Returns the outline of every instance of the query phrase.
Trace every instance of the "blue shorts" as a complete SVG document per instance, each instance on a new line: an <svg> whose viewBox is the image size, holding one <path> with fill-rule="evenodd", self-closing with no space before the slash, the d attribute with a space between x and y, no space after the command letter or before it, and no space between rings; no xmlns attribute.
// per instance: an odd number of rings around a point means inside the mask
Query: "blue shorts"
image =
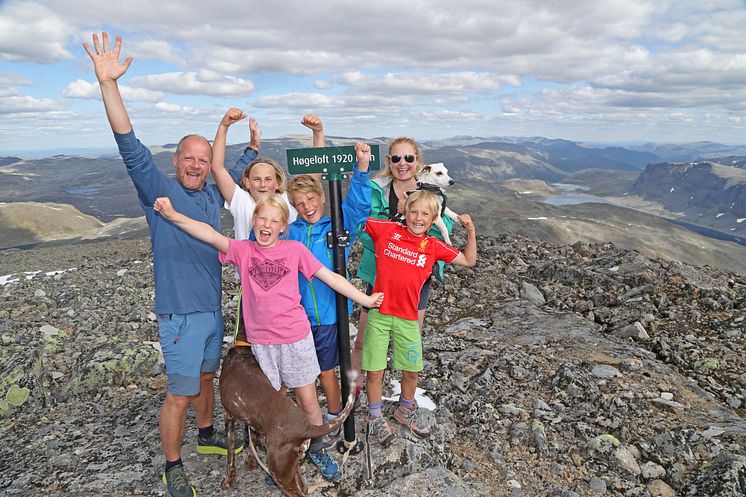
<svg viewBox="0 0 746 497"><path fill-rule="evenodd" d="M183 396L190 396L197 395L200 391L200 377L202 372L216 372L219 367L224 329L223 318L220 310L210 312L197 312L186 314L162 314L158 316L160 343L164 358L168 380L168 392L174 395Z"/></svg>
<svg viewBox="0 0 746 497"><path fill-rule="evenodd" d="M418 312L426 309L429 300L429 296L431 288L432 274L424 283L420 293L420 297L418 305ZM373 292L373 286L367 283L366 292L367 295L371 295ZM367 312L371 309L363 307Z"/></svg>
<svg viewBox="0 0 746 497"><path fill-rule="evenodd" d="M339 365L338 332L336 323L332 325L327 325L311 326L311 329L315 345L316 353L321 371L331 370Z"/></svg>

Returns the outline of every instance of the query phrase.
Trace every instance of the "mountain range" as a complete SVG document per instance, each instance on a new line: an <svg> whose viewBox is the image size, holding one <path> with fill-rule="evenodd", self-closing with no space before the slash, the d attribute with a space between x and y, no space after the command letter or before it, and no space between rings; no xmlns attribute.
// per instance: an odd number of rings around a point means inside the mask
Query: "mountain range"
<svg viewBox="0 0 746 497"><path fill-rule="evenodd" d="M460 212L471 212L483 234L513 233L548 242L562 243L607 241L654 256L668 257L694 264L726 265L746 271L746 249L738 244L713 238L746 237L746 198L742 195L746 146L730 146L707 142L683 145L595 146L561 139L504 137L488 138L463 136L421 143L425 163L445 162L457 184L449 194L449 206ZM60 155L38 159L0 157L0 197L0 248L35 245L63 238L73 242L103 237L134 238L146 236L147 231L137 197L119 156L108 155L95 158L75 157ZM285 162L285 149L310 147L310 136L291 136L263 141L261 153ZM172 159L175 143L151 147L157 166L166 174L173 174ZM580 199L567 205L549 205L546 199L561 198L566 192L554 183L574 184ZM327 145L347 145L363 138L327 136ZM227 146L227 162L236 160L246 143ZM388 138L379 137L367 141L385 147ZM670 158L683 158L691 162L681 164Z"/></svg>

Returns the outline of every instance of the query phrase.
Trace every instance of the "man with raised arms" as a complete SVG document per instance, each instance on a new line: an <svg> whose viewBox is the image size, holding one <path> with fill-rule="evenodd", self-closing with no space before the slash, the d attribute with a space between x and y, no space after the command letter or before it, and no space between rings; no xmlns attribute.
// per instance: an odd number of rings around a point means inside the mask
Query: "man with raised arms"
<svg viewBox="0 0 746 497"><path fill-rule="evenodd" d="M120 61L121 37L117 37L112 51L107 34L103 32L101 41L94 33L92 47L85 43L84 48L93 61L107 116L125 166L135 186L151 232L155 282L155 311L158 316L160 343L165 361L168 380L168 389L160 414L159 428L162 447L166 461L162 479L172 497L196 497L196 491L188 480L181 459L181 449L188 407L191 403L196 415L199 430L197 449L198 453L227 455L225 437L213 429L214 391L213 378L219 366L224 328L221 307L221 264L214 248L190 236L154 212L153 205L157 197L168 197L180 212L220 230L220 211L224 201L214 184L205 184L212 161L212 147L203 136L187 135L181 139L173 156L175 178L167 177L157 169L150 152L136 137L122 100L117 81L129 68L133 57ZM231 171L233 178L240 177L241 170ZM252 136L252 144L258 143L258 137Z"/></svg>

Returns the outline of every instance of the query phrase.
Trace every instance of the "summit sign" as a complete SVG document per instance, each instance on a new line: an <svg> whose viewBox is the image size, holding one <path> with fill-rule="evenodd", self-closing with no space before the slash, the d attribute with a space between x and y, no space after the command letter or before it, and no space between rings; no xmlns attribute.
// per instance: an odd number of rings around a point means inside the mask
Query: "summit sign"
<svg viewBox="0 0 746 497"><path fill-rule="evenodd" d="M286 150L288 170L291 174L301 174L320 173L328 175L352 172L356 161L355 151L353 146L291 149ZM380 170L380 157L378 145L371 145L371 158L369 170Z"/></svg>

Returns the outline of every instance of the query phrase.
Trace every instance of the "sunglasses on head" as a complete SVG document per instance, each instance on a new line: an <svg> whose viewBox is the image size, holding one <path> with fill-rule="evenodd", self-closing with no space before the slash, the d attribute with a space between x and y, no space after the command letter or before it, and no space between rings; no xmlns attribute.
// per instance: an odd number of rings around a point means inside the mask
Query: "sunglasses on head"
<svg viewBox="0 0 746 497"><path fill-rule="evenodd" d="M402 156L398 155L392 155L390 156L389 157L391 162L395 164L398 163L403 159L408 163L412 163L415 162L416 155L406 155Z"/></svg>

